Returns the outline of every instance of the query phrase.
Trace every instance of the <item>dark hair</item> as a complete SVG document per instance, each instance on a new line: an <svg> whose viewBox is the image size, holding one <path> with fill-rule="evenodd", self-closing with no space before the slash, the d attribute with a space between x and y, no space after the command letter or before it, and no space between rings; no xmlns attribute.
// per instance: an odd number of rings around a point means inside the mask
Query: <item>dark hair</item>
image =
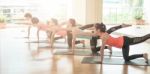
<svg viewBox="0 0 150 74"><path fill-rule="evenodd" d="M25 13L24 17L31 18L32 18L32 15L29 13Z"/></svg>
<svg viewBox="0 0 150 74"><path fill-rule="evenodd" d="M69 21L72 25L72 27L75 27L76 26L76 22L75 19L71 18L70 17Z"/></svg>
<svg viewBox="0 0 150 74"><path fill-rule="evenodd" d="M57 19L53 18L51 18L51 21L55 23L55 25L58 25L58 23Z"/></svg>
<svg viewBox="0 0 150 74"><path fill-rule="evenodd" d="M39 23L39 19L37 17L33 17L31 20L33 24L38 24Z"/></svg>
<svg viewBox="0 0 150 74"><path fill-rule="evenodd" d="M105 24L101 23L97 23L96 22L95 27L97 31L98 29L102 32L105 32L106 31L106 27Z"/></svg>

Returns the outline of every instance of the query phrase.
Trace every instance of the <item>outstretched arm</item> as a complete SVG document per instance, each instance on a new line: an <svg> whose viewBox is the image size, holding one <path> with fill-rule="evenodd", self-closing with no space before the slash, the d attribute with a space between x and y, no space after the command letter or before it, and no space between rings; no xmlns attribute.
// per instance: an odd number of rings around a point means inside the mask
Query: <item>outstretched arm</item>
<svg viewBox="0 0 150 74"><path fill-rule="evenodd" d="M79 28L80 29L82 30L93 27L95 25L93 24L89 24L85 25Z"/></svg>
<svg viewBox="0 0 150 74"><path fill-rule="evenodd" d="M109 36L110 35L106 34L101 38L102 40L102 45L100 49L100 56L101 54L100 58L100 62L103 63L103 57L104 59L103 55L104 57L104 51L106 44L106 42Z"/></svg>
<svg viewBox="0 0 150 74"><path fill-rule="evenodd" d="M72 34L75 34L77 37L78 35L85 36L92 36L90 37L95 36L97 35L94 33L89 32L85 32L81 30L78 28L72 28Z"/></svg>
<svg viewBox="0 0 150 74"><path fill-rule="evenodd" d="M119 25L111 28L107 30L107 33L110 34L115 31L122 28L132 26L128 24L121 24L123 25Z"/></svg>

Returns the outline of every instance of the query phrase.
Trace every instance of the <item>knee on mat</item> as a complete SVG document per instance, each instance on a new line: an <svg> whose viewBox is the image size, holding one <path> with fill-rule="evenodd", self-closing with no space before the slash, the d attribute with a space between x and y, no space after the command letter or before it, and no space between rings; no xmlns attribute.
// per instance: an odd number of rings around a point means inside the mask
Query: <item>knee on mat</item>
<svg viewBox="0 0 150 74"><path fill-rule="evenodd" d="M96 42L90 41L90 45L92 46L96 46Z"/></svg>
<svg viewBox="0 0 150 74"><path fill-rule="evenodd" d="M91 47L92 54L93 53L97 53L96 47Z"/></svg>
<svg viewBox="0 0 150 74"><path fill-rule="evenodd" d="M129 59L129 58L124 58L125 62L131 61Z"/></svg>

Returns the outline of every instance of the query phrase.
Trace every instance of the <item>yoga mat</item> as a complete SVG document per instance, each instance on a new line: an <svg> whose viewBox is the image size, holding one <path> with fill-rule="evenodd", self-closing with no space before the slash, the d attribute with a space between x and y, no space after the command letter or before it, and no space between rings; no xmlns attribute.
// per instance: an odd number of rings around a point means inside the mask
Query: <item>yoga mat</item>
<svg viewBox="0 0 150 74"><path fill-rule="evenodd" d="M48 40L42 40L38 41L30 41L24 43L49 43Z"/></svg>
<svg viewBox="0 0 150 74"><path fill-rule="evenodd" d="M116 58L112 57L110 58L106 57L108 58L104 57L103 64L116 65L131 65L144 66L150 66L150 59L148 65L146 62L145 64L145 59L135 59L128 62L124 62L123 56L122 58ZM98 57L84 57L82 61L82 63L87 64L100 64L100 57L96 56Z"/></svg>
<svg viewBox="0 0 150 74"><path fill-rule="evenodd" d="M92 55L91 51L86 51L86 48L85 50L83 49L79 50L81 49L77 49L73 51L75 52L72 54L68 51L66 50L56 50L54 53L54 55L73 55L84 56L91 56Z"/></svg>
<svg viewBox="0 0 150 74"><path fill-rule="evenodd" d="M55 49L69 49L68 46L69 45L60 44L56 44L52 47ZM91 49L88 47L83 47L81 44L80 46L76 46L75 49ZM51 48L48 46L40 47L42 46L38 47L41 48Z"/></svg>
<svg viewBox="0 0 150 74"><path fill-rule="evenodd" d="M74 51L74 55L83 56L91 56L92 54L91 50L85 49L75 49ZM56 50L54 53L54 55L71 55L69 51L65 50ZM113 51L115 52L112 53L112 56L118 57L122 57L122 52ZM110 53L109 52L105 52L104 56L105 55L106 56L110 56ZM97 54L97 56L99 55L101 54ZM72 53L72 55L73 55L73 54Z"/></svg>
<svg viewBox="0 0 150 74"><path fill-rule="evenodd" d="M33 37L21 36L16 36L13 38L18 39L37 39L37 37ZM42 39L46 39L44 38L39 38Z"/></svg>
<svg viewBox="0 0 150 74"><path fill-rule="evenodd" d="M82 38L87 39L91 39L93 37L87 36L77 36L77 38Z"/></svg>

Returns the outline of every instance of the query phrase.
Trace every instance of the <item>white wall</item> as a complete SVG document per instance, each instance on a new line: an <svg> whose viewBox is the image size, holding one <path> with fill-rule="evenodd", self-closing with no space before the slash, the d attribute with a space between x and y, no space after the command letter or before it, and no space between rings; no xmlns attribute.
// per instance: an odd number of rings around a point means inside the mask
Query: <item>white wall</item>
<svg viewBox="0 0 150 74"><path fill-rule="evenodd" d="M72 8L72 17L76 19L77 22L81 24L85 24L86 22L86 18L85 20L86 16L86 0L73 0L72 3L73 1Z"/></svg>
<svg viewBox="0 0 150 74"><path fill-rule="evenodd" d="M102 22L102 0L87 0L86 5L86 23L88 24L93 23Z"/></svg>
<svg viewBox="0 0 150 74"><path fill-rule="evenodd" d="M92 23L101 22L102 20L102 0L72 0L72 14L73 12L72 17L76 19L78 23L83 24L88 24Z"/></svg>

